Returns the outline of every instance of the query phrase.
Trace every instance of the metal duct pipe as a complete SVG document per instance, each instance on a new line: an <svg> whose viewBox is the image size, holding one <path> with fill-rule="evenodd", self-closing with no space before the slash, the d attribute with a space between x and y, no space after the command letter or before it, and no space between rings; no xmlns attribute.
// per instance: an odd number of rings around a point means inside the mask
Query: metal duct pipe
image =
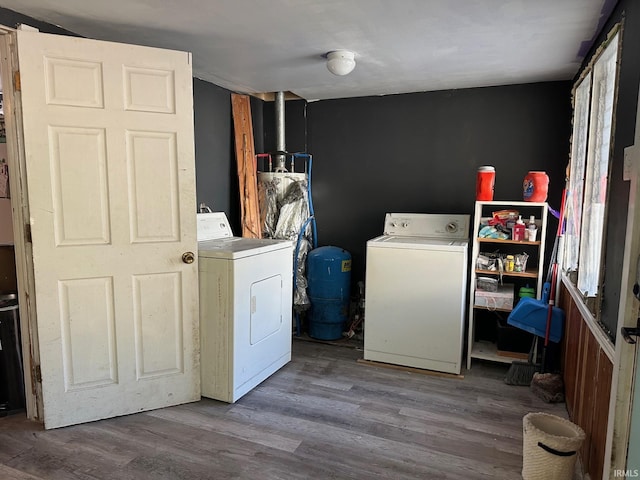
<svg viewBox="0 0 640 480"><path fill-rule="evenodd" d="M279 152L286 152L285 137L285 93L281 91L275 93L275 109L276 131L276 150ZM275 155L275 171L285 171L285 155L281 154Z"/></svg>

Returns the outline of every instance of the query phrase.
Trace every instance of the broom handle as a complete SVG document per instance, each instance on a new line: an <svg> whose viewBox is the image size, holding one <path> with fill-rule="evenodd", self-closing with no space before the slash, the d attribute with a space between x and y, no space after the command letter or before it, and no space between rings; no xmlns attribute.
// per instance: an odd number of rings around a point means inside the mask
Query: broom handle
<svg viewBox="0 0 640 480"><path fill-rule="evenodd" d="M558 250L559 246L559 240L562 234L563 221L566 198L566 189L563 189L561 199L561 203L560 207L557 231L552 250L547 276L545 281L550 283L552 280L552 267L554 263L557 263Z"/></svg>
<svg viewBox="0 0 640 480"><path fill-rule="evenodd" d="M551 324L553 308L555 302L554 297L556 282L557 275L556 274L556 268L557 264L555 262L552 266L552 275L548 306L546 324L545 335L545 339L542 353L541 366L541 373L546 373L546 355L549 342Z"/></svg>
<svg viewBox="0 0 640 480"><path fill-rule="evenodd" d="M562 192L560 209L559 214L559 219L557 233L557 237L561 236L563 232L562 231L564 213L566 198L566 187Z"/></svg>
<svg viewBox="0 0 640 480"><path fill-rule="evenodd" d="M552 275L550 292L548 306L545 335L545 342L544 344L545 350L548 345L549 341L551 324L552 314L553 307L555 303L555 292L557 277L557 265L555 262L552 267Z"/></svg>
<svg viewBox="0 0 640 480"><path fill-rule="evenodd" d="M559 241L562 234L563 221L566 198L566 188L562 190L561 203L559 213L558 226L551 257L551 264L548 277L551 276L551 286L549 294L549 309L546 328L545 341L545 347L548 343L548 339L550 331L550 326L552 306L555 304L555 296L557 277L557 260L559 244Z"/></svg>
<svg viewBox="0 0 640 480"><path fill-rule="evenodd" d="M557 233L552 254L552 264L550 269L551 279L551 286L549 294L549 298L545 334L545 340L542 355L542 360L541 367L543 374L546 370L546 354L549 341L553 308L555 303L555 296L557 277L557 252L559 241L562 231L564 212L566 197L566 189L563 189L559 216Z"/></svg>

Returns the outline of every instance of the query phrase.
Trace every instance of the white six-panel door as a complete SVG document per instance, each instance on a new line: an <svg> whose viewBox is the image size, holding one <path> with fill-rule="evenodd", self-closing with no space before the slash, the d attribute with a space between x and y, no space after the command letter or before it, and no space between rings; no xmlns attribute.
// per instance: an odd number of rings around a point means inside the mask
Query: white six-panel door
<svg viewBox="0 0 640 480"><path fill-rule="evenodd" d="M191 60L188 53L22 31L17 31L17 38L24 125L24 142L33 251L37 321L42 378L45 428L53 428L192 401L200 399L197 263L184 263L183 252L197 252Z"/></svg>

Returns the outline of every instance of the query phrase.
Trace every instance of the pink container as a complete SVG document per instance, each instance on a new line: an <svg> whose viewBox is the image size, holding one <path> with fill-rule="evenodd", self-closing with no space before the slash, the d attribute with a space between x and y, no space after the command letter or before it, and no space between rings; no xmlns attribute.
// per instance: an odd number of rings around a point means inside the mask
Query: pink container
<svg viewBox="0 0 640 480"><path fill-rule="evenodd" d="M495 168L492 166L482 166L478 168L476 183L476 200L481 201L492 201L493 199L495 179Z"/></svg>
<svg viewBox="0 0 640 480"><path fill-rule="evenodd" d="M526 228L524 224L515 224L512 230L512 240L517 241L521 241L525 240L525 232Z"/></svg>

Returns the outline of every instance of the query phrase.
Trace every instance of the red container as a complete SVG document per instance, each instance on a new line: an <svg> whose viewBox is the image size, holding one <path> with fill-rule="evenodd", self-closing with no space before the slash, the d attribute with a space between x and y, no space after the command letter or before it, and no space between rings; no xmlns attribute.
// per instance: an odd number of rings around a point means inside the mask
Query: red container
<svg viewBox="0 0 640 480"><path fill-rule="evenodd" d="M524 201L537 202L545 202L547 198L548 192L549 176L543 171L529 171L527 175L525 176L523 184L523 193Z"/></svg>
<svg viewBox="0 0 640 480"><path fill-rule="evenodd" d="M493 199L495 179L495 168L491 166L482 166L478 168L476 183L476 200L481 201L492 201Z"/></svg>

